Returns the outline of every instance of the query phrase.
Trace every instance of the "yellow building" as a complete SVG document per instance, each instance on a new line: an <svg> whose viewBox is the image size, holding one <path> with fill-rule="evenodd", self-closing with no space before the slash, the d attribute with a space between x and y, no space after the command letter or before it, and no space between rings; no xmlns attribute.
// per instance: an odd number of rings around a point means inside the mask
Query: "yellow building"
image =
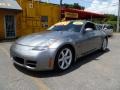
<svg viewBox="0 0 120 90"><path fill-rule="evenodd" d="M42 31L46 29L47 28L60 20L60 9L59 5L52 4L48 3L39 2L38 0L7 0L2 0L2 3L0 0L0 39L10 39L18 37L29 34Z"/></svg>

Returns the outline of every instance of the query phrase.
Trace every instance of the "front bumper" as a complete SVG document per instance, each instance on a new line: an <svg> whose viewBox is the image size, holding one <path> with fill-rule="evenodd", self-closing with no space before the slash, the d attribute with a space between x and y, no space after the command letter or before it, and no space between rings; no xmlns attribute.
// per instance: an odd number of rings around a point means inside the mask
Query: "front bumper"
<svg viewBox="0 0 120 90"><path fill-rule="evenodd" d="M14 63L20 66L24 67L28 69L37 71L42 70L52 70L54 67L55 49L49 49L42 51L31 50L34 48L32 47L26 46L15 44L16 45L12 45L10 49L10 54L12 59Z"/></svg>

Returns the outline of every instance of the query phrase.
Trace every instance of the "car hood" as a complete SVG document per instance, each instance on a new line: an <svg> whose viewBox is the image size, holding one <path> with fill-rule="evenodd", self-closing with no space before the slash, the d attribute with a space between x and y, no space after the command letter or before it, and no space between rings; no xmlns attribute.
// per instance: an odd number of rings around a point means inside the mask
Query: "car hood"
<svg viewBox="0 0 120 90"><path fill-rule="evenodd" d="M58 40L68 37L72 37L75 32L67 31L46 31L39 33L35 33L31 35L26 36L21 38L16 41L17 44L29 46L38 46L39 44L39 46L45 42L49 41L50 39L54 39Z"/></svg>

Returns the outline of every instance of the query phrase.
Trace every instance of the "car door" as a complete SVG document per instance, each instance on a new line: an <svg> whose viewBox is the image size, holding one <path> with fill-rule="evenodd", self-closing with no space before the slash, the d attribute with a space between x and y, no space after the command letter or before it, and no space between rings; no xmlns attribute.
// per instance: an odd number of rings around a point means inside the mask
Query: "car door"
<svg viewBox="0 0 120 90"><path fill-rule="evenodd" d="M95 28L94 24L93 24L89 22L87 22L84 27L82 31L80 36L79 37L79 46L78 44L79 48L78 46L79 50L79 54L82 55L89 53L95 50L96 50L96 44L95 46L97 38L94 30L95 30ZM90 30L87 30L88 29Z"/></svg>

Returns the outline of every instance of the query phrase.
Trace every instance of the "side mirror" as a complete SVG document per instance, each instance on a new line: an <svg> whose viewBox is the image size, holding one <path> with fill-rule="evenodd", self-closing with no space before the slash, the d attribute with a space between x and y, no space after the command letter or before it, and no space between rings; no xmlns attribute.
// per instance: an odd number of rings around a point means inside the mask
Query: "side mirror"
<svg viewBox="0 0 120 90"><path fill-rule="evenodd" d="M90 28L86 28L85 31L92 31L94 29Z"/></svg>
<svg viewBox="0 0 120 90"><path fill-rule="evenodd" d="M107 28L102 29L105 30L107 30Z"/></svg>

